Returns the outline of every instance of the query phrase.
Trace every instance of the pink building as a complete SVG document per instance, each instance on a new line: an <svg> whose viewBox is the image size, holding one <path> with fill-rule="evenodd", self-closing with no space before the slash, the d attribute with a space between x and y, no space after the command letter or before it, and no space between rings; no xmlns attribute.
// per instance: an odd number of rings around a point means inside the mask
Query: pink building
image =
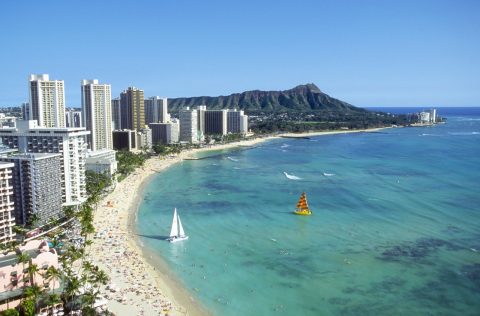
<svg viewBox="0 0 480 316"><path fill-rule="evenodd" d="M15 307L19 305L24 288L31 286L32 282L48 291L52 290L60 286L60 280L46 280L43 276L49 267L59 268L58 257L55 249L50 249L46 241L38 240L31 240L19 248L20 252L28 254L31 261L24 263L18 263L18 254L15 252L0 254L0 311ZM31 276L27 269L31 263L37 265L38 271L35 275Z"/></svg>

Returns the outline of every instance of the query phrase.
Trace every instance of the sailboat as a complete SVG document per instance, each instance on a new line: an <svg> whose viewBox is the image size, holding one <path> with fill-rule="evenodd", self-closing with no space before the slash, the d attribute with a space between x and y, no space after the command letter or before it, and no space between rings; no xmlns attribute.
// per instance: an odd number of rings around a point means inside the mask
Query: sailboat
<svg viewBox="0 0 480 316"><path fill-rule="evenodd" d="M311 215L312 213L308 206L308 205L305 192L303 192L300 197L295 209L294 214L301 215Z"/></svg>
<svg viewBox="0 0 480 316"><path fill-rule="evenodd" d="M177 211L175 207L170 235L170 236L167 240L172 243L184 240L186 240L189 238L185 233L179 216L177 213Z"/></svg>

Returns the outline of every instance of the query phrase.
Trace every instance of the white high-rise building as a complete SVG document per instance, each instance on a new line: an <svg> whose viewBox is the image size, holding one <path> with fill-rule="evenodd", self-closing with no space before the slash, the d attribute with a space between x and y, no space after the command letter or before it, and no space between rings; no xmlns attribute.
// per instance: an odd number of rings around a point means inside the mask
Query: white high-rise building
<svg viewBox="0 0 480 316"><path fill-rule="evenodd" d="M247 133L248 125L248 116L244 115L244 111L242 110L238 111L236 109L232 110L228 110L227 115L227 132L230 133L236 133L245 134Z"/></svg>
<svg viewBox="0 0 480 316"><path fill-rule="evenodd" d="M185 109L180 111L179 115L180 125L180 141L183 141L191 143L198 143L198 139L197 128L198 124L197 121L198 115L196 110L192 110L188 107Z"/></svg>
<svg viewBox="0 0 480 316"><path fill-rule="evenodd" d="M152 144L156 145L157 144L168 144L177 143L179 139L179 133L180 129L179 127L179 123L175 118L171 122L165 123L150 123L149 126L152 131Z"/></svg>
<svg viewBox="0 0 480 316"><path fill-rule="evenodd" d="M12 172L14 165L13 163L4 162L0 162L0 214L1 218L0 223L0 244L4 244L8 242L13 241L15 234L12 229L15 224L14 210L13 184L12 186Z"/></svg>
<svg viewBox="0 0 480 316"><path fill-rule="evenodd" d="M120 130L124 127L122 127L121 108L121 102L120 98L114 98L116 99L112 99L111 103L112 105L111 109L112 119L112 129L115 130Z"/></svg>
<svg viewBox="0 0 480 316"><path fill-rule="evenodd" d="M65 105L64 80L49 80L49 74L43 74L37 75L33 74L29 76L29 94L30 98L29 107L29 120L37 120L39 126L44 127L54 127L61 128L65 127Z"/></svg>
<svg viewBox="0 0 480 316"><path fill-rule="evenodd" d="M205 119L206 105L199 105L201 106L197 106L197 125L198 135L199 141L203 142L205 139Z"/></svg>
<svg viewBox="0 0 480 316"><path fill-rule="evenodd" d="M85 163L87 151L87 145L84 139L91 133L83 128L51 128L39 127L36 121L31 120L29 121L18 121L15 128L6 128L0 129L0 137L5 147L12 148L16 148L23 153L60 153L60 167L62 195L62 202L64 206L71 205L78 205L84 202L87 198L85 172Z"/></svg>
<svg viewBox="0 0 480 316"><path fill-rule="evenodd" d="M205 113L205 135L227 135L227 110L206 110Z"/></svg>
<svg viewBox="0 0 480 316"><path fill-rule="evenodd" d="M0 155L0 161L10 162L14 164L12 184L14 188L15 210L15 215L16 223L22 225L35 222L38 224L43 225L52 220L63 217L62 204L60 165L60 154L56 153L18 153Z"/></svg>
<svg viewBox="0 0 480 316"><path fill-rule="evenodd" d="M93 151L104 149L113 149L112 136L112 126L111 103L111 86L107 84L99 84L97 79L92 80L82 80L81 84L82 98L82 111L86 128L91 132L88 138L89 147Z"/></svg>
<svg viewBox="0 0 480 316"><path fill-rule="evenodd" d="M145 122L148 126L149 123L165 123L170 121L170 117L168 113L168 98L162 98L155 96L145 100Z"/></svg>
<svg viewBox="0 0 480 316"><path fill-rule="evenodd" d="M67 109L66 112L66 127L70 127L68 128L75 127L83 127L82 111L78 111L74 109Z"/></svg>

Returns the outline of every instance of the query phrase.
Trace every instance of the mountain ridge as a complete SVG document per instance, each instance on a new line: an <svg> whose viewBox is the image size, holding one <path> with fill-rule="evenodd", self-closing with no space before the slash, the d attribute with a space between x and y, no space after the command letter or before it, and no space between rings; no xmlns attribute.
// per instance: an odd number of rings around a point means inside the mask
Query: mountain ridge
<svg viewBox="0 0 480 316"><path fill-rule="evenodd" d="M278 111L331 111L354 112L362 112L366 110L354 106L348 103L332 97L321 91L314 83L308 83L299 85L291 89L279 91L250 90L239 93L235 93L225 96L218 96L214 97L208 96L191 97L183 98L173 98L168 100L169 109L175 111L187 107L195 107L201 105L206 105L208 109L236 109L248 111L269 111L273 112Z"/></svg>

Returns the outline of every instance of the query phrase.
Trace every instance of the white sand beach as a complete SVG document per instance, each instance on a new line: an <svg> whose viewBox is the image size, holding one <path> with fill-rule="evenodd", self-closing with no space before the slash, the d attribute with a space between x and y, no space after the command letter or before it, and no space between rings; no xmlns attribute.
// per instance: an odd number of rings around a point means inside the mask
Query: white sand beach
<svg viewBox="0 0 480 316"><path fill-rule="evenodd" d="M137 211L142 199L142 192L150 177L183 160L192 158L194 154L205 151L228 149L241 146L254 146L264 141L283 136L291 137L327 135L342 133L377 131L381 129L372 129L368 130L351 130L298 134L284 134L273 137L259 138L222 145L216 145L183 152L175 157L162 159L155 157L148 159L143 168L139 168L116 186L115 190L101 201L95 213L94 225L97 232L92 244L89 255L92 262L104 269L111 279L110 286L103 289L101 295L108 299L107 309L118 315L209 315L208 311L192 298L190 294L171 274L161 258L157 258L147 252L141 247L133 227Z"/></svg>

